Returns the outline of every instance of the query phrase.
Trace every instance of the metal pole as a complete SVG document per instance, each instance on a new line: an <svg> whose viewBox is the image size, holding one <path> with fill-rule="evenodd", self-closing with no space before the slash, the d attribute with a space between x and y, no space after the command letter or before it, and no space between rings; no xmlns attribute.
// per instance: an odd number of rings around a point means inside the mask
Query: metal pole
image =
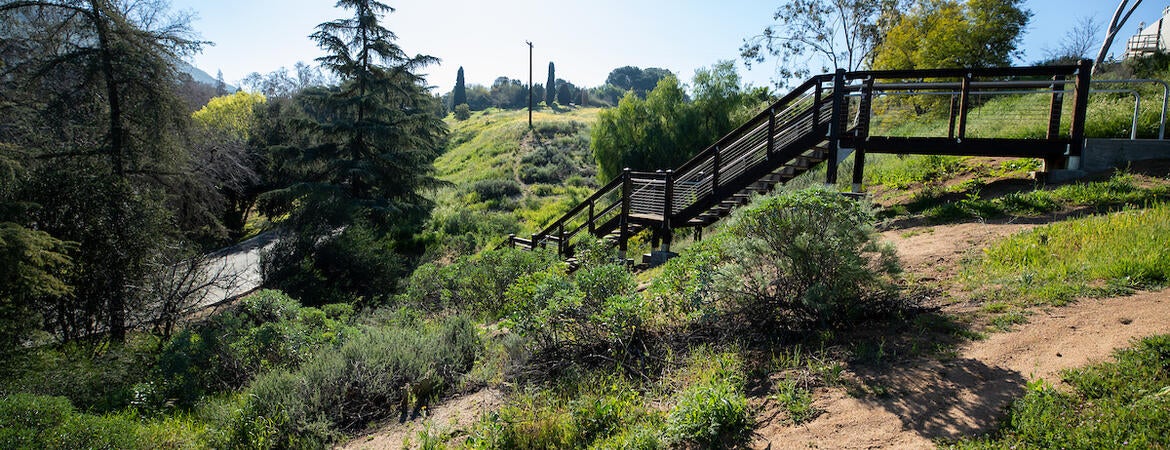
<svg viewBox="0 0 1170 450"><path fill-rule="evenodd" d="M532 114L533 106L533 45L531 41L526 41L530 49L530 59L529 84L528 119L529 129L533 128Z"/></svg>

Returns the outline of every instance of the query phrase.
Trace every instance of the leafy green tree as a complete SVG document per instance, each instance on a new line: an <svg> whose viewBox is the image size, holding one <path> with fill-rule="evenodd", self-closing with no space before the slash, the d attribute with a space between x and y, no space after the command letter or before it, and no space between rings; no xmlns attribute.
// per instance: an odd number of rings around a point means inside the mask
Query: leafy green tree
<svg viewBox="0 0 1170 450"><path fill-rule="evenodd" d="M0 329L0 355L7 360L38 327L44 307L42 303L46 298L66 296L72 292L72 288L66 281L66 272L72 267L68 253L73 250L72 246L42 231L28 228L26 224L5 221L26 215L31 205L16 201L12 195L17 192L19 184L28 174L19 163L9 156L20 153L13 149L0 145L0 195L0 269Z"/></svg>
<svg viewBox="0 0 1170 450"><path fill-rule="evenodd" d="M505 77L498 77L491 86L490 93L492 105L498 108L505 109L521 109L527 106L527 98L528 92L520 80L512 79Z"/></svg>
<svg viewBox="0 0 1170 450"><path fill-rule="evenodd" d="M599 168L599 175L604 182L614 178L625 168L640 170L651 170L671 168L684 161L700 149L690 148L685 130L693 130L696 117L685 102L685 91L674 76L663 79L644 101L631 91L620 101L618 106L601 112L592 132L591 143Z"/></svg>
<svg viewBox="0 0 1170 450"><path fill-rule="evenodd" d="M549 62L548 75L546 86L546 92L545 101L548 106L552 106L555 100L556 88L555 67L553 62Z"/></svg>
<svg viewBox="0 0 1170 450"><path fill-rule="evenodd" d="M698 70L694 78L696 100L690 101L683 87L674 76L664 77L643 101L632 91L628 91L617 107L602 111L591 135L591 144L599 169L599 177L606 181L614 178L626 167L636 170L654 170L675 168L734 128L732 117L737 116L746 103L747 96L743 93L733 62L723 61L712 67Z"/></svg>
<svg viewBox="0 0 1170 450"><path fill-rule="evenodd" d="M838 68L857 70L871 62L874 48L880 41L889 15L897 10L900 0L793 0L778 7L773 16L776 22L766 27L761 34L747 38L741 49L741 56L746 65L763 63L769 58L776 58L776 84L781 87L794 78L805 79L812 71L829 72Z"/></svg>
<svg viewBox="0 0 1170 450"><path fill-rule="evenodd" d="M558 80L559 84L557 92L557 102L562 105L567 105L571 104L576 96L574 95L577 91L576 87L573 84L563 80Z"/></svg>
<svg viewBox="0 0 1170 450"><path fill-rule="evenodd" d="M467 103L471 111L481 111L493 106L491 92L489 88L479 84L473 84L467 87Z"/></svg>
<svg viewBox="0 0 1170 450"><path fill-rule="evenodd" d="M471 114L468 105L466 103L458 105L455 109L454 114L456 119L461 121L469 119Z"/></svg>
<svg viewBox="0 0 1170 450"><path fill-rule="evenodd" d="M739 124L732 121L736 112L745 105L746 97L741 86L741 82L733 61L723 60L708 68L697 69L694 78L694 104L700 115L703 134L698 139L711 143Z"/></svg>
<svg viewBox="0 0 1170 450"><path fill-rule="evenodd" d="M875 69L918 69L960 67L985 67L1006 66L1021 53L1016 48L1031 15L1029 11L1022 8L1022 0L970 0L963 2L956 0L921 0L895 21L879 48L873 65Z"/></svg>
<svg viewBox="0 0 1170 450"><path fill-rule="evenodd" d="M644 70L638 67L632 66L624 66L611 71L607 78L606 85L611 85L623 91L633 91L639 98L645 98L648 93L656 87L660 80L673 75L669 70L658 68L648 68Z"/></svg>
<svg viewBox="0 0 1170 450"><path fill-rule="evenodd" d="M342 0L337 4L353 11L353 17L322 23L311 37L328 53L317 60L340 80L341 85L306 91L303 100L309 118L302 124L312 138L310 146L280 149L280 157L293 161L299 177L292 185L266 194L266 204L273 214L289 214L286 223L296 234L280 244L265 260L265 281L313 303L327 300L331 296L372 300L386 294L404 268L406 259L401 253L408 245L408 238L420 228L432 205L419 191L442 184L433 176L432 162L438 154L447 131L442 121L430 113L432 99L425 87L425 79L415 71L438 61L426 55L409 56L394 43L395 35L380 24L380 17L394 9L375 0Z"/></svg>
<svg viewBox="0 0 1170 450"><path fill-rule="evenodd" d="M452 102L452 108L457 108L459 105L467 103L467 97L464 74L464 70L461 66L458 70L456 82L453 93Z"/></svg>
<svg viewBox="0 0 1170 450"><path fill-rule="evenodd" d="M192 114L196 126L191 130L190 147L194 164L191 170L202 175L198 178L209 182L192 187L194 196L209 204L208 208L220 219L229 240L233 241L243 236L246 222L263 182L262 177L268 172L266 146L255 145L254 134L258 133L267 98L260 93L251 93L241 90L231 95L213 98L204 107Z"/></svg>
<svg viewBox="0 0 1170 450"><path fill-rule="evenodd" d="M241 141L247 141L256 124L255 110L258 105L262 105L268 100L263 94L238 91L236 93L213 98L204 107L191 115L197 124L201 126L220 130Z"/></svg>

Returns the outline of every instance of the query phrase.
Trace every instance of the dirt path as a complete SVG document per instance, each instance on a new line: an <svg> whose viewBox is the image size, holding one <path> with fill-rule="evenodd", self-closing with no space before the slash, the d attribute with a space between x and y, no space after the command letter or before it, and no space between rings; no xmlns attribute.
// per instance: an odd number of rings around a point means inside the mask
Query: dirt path
<svg viewBox="0 0 1170 450"><path fill-rule="evenodd" d="M995 334L984 340L968 344L956 359L944 362L922 359L877 373L857 373L865 385L885 387L888 393L881 397L853 398L842 389L823 390L815 404L826 412L809 423L799 426L772 423L759 430L753 448L933 448L932 439L977 435L993 431L1006 406L1023 392L1026 382L1039 379L1059 384L1059 371L1107 360L1114 349L1128 346L1136 338L1170 332L1170 289L1121 298L1083 300L1068 307L1056 308L1033 315L1029 322L1010 332Z"/></svg>
<svg viewBox="0 0 1170 450"><path fill-rule="evenodd" d="M934 441L993 432L1009 403L1022 394L1027 382L1039 379L1060 384L1060 371L1107 360L1114 349L1128 346L1136 338L1170 332L1170 289L1111 299L1084 299L1066 307L1040 310L1011 332L998 333L964 346L954 360L942 361L924 358L898 364L881 370L862 370L854 374L870 392L884 392L884 395L850 396L844 388L821 389L814 404L825 413L812 421L796 427L776 419L758 425L752 448L934 448ZM993 224L973 223L946 226L924 227L884 232L884 236L895 244L906 269L925 279L946 279L956 274L961 258L995 240L1036 226L1031 224Z"/></svg>
<svg viewBox="0 0 1170 450"><path fill-rule="evenodd" d="M957 274L958 266L964 257L998 239L1036 227L1034 223L986 223L974 222L940 226L922 226L881 232L882 238L894 244L905 271L916 273L921 279L945 279Z"/></svg>

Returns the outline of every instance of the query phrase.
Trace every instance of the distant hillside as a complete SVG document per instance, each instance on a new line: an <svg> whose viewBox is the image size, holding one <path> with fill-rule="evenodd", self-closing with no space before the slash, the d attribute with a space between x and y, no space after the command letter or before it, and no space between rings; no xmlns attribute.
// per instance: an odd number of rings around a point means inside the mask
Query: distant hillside
<svg viewBox="0 0 1170 450"><path fill-rule="evenodd" d="M184 61L179 61L175 67L182 72L191 75L193 79L197 82L213 86L217 85L217 79L213 76L202 70ZM225 83L226 88L229 92L233 92L239 89L238 87Z"/></svg>

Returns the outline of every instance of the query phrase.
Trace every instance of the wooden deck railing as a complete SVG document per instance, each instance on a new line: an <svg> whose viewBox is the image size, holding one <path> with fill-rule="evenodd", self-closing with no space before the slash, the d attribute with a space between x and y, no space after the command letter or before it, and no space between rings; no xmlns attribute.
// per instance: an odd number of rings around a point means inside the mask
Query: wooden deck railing
<svg viewBox="0 0 1170 450"><path fill-rule="evenodd" d="M546 247L552 242L560 255L572 254L572 241L583 234L615 237L622 252L632 234L649 227L669 235L672 229L706 224L696 219L715 210L724 211L729 200L762 180L774 181L778 170L788 179L826 160L826 182L836 183L838 162L846 150L855 153L854 183L860 183L866 153L909 153L1035 157L1045 159L1049 166L1076 166L1083 149L1090 61L1071 66L936 70L838 72L810 78L751 119L694 156L676 169L647 172L625 171L547 227L528 238L510 236L508 244L527 248ZM992 97L1023 98L1040 95L1045 100L1018 105L1015 114L972 116L975 105L986 105ZM1071 114L1065 114L1068 96L1072 97ZM1017 135L1002 135L1012 129Z"/></svg>

